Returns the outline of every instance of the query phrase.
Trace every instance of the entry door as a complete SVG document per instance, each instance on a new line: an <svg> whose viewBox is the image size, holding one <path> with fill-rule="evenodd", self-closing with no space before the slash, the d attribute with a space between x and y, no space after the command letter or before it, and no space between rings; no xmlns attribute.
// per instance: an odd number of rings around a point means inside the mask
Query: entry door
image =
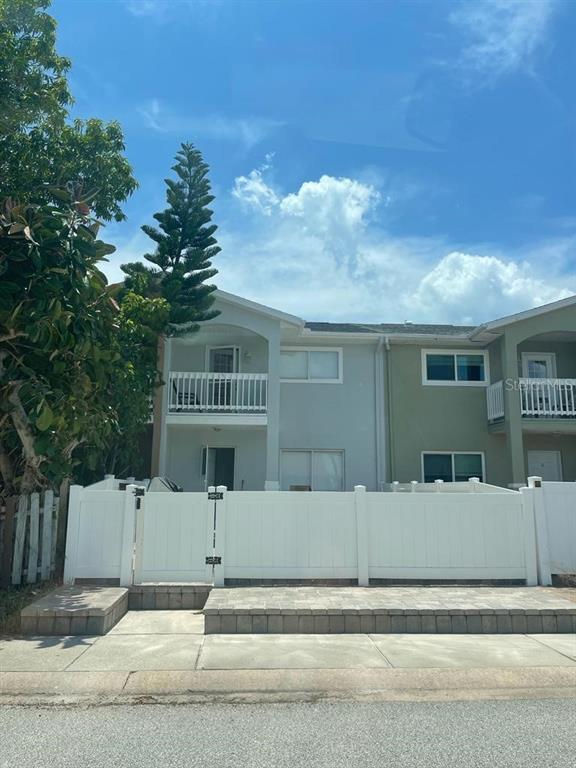
<svg viewBox="0 0 576 768"><path fill-rule="evenodd" d="M216 487L220 485L226 486L227 489L234 490L234 478L235 448L214 448L214 484Z"/></svg>
<svg viewBox="0 0 576 768"><path fill-rule="evenodd" d="M224 485L229 490L234 490L235 448L228 448L212 447L204 446L202 454L202 470L204 477L204 485L206 490L210 486L215 486Z"/></svg>
<svg viewBox="0 0 576 768"><path fill-rule="evenodd" d="M528 470L529 476L540 476L543 480L550 481L562 481L562 474L561 455L559 451L528 451Z"/></svg>

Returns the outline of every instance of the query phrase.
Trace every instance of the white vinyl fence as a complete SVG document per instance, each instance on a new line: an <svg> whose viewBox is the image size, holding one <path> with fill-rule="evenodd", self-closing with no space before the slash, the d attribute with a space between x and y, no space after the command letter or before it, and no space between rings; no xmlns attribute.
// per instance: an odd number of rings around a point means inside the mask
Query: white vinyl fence
<svg viewBox="0 0 576 768"><path fill-rule="evenodd" d="M535 487L535 507L539 560L539 583L550 584L552 574L576 573L576 483L543 481L540 488ZM537 486L539 478L529 478L530 483Z"/></svg>
<svg viewBox="0 0 576 768"><path fill-rule="evenodd" d="M145 493L132 484L124 491L76 487L71 488L65 575L65 581L72 584L75 579L115 579L124 585L147 582L212 582L222 586L227 579L280 580L343 579L367 585L371 579L524 580L529 584L538 583L534 500L539 489L531 488L518 492L473 483L456 488L422 487L414 493L372 493L359 486L352 492L227 492L223 487L209 493Z"/></svg>

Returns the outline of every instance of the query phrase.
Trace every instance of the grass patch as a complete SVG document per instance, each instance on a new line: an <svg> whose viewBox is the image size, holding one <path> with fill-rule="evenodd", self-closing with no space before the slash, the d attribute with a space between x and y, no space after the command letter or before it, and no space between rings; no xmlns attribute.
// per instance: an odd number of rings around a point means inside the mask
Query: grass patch
<svg viewBox="0 0 576 768"><path fill-rule="evenodd" d="M0 589L0 634L6 634L18 632L20 627L20 612L22 608L38 599L58 586L57 582L45 582L41 584L28 584L19 586L15 586L5 589Z"/></svg>

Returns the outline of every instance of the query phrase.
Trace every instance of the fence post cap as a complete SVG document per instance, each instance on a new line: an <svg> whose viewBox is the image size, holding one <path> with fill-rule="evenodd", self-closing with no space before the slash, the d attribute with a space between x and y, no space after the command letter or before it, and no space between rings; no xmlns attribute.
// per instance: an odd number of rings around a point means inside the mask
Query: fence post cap
<svg viewBox="0 0 576 768"><path fill-rule="evenodd" d="M354 491L357 492L365 492L366 490L366 486L364 485L355 485L354 487Z"/></svg>
<svg viewBox="0 0 576 768"><path fill-rule="evenodd" d="M473 483L480 483L480 478L476 477L470 477L468 480L468 482Z"/></svg>
<svg viewBox="0 0 576 768"><path fill-rule="evenodd" d="M527 478L528 486L530 488L541 488L542 484L542 477L538 476L531 476Z"/></svg>
<svg viewBox="0 0 576 768"><path fill-rule="evenodd" d="M220 485L216 487L216 491L219 492L225 492L228 490L226 485Z"/></svg>

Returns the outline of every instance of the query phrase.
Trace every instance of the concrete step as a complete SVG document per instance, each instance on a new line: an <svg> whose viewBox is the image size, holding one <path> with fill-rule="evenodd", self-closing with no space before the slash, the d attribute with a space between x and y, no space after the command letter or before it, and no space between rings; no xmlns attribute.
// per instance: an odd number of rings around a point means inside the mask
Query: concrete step
<svg viewBox="0 0 576 768"><path fill-rule="evenodd" d="M23 608L21 612L21 630L23 634L59 636L78 635L104 635L124 616L128 609L128 589L120 587L106 587L68 586L58 588L47 595Z"/></svg>
<svg viewBox="0 0 576 768"><path fill-rule="evenodd" d="M365 588L261 587L257 588L222 588L212 590L205 606L205 634L232 633L326 634L367 633L487 634L502 633L576 633L576 603L548 589L533 587L504 588L500 587L371 587Z"/></svg>
<svg viewBox="0 0 576 768"><path fill-rule="evenodd" d="M129 610L200 610L204 607L212 588L212 584L202 583L165 583L146 583L129 586Z"/></svg>

